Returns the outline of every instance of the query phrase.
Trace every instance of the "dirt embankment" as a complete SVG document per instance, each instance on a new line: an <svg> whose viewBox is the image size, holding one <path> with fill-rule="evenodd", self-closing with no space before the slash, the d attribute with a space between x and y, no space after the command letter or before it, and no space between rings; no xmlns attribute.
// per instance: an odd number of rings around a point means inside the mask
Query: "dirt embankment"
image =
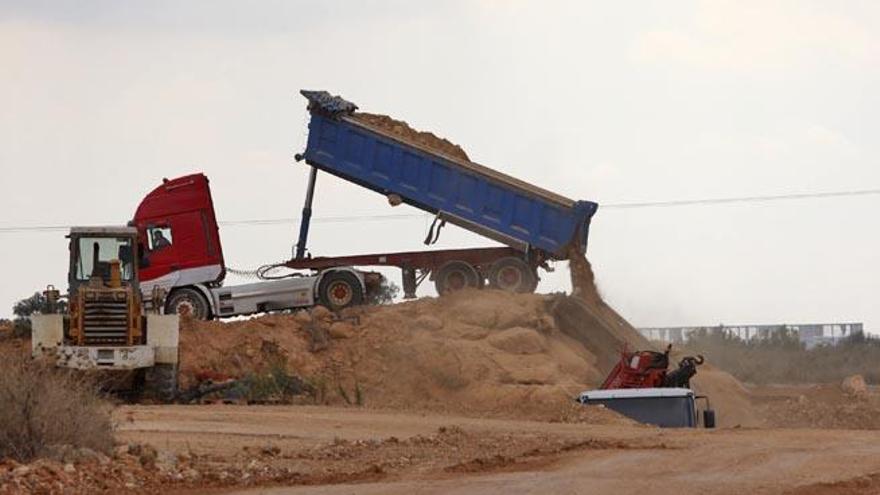
<svg viewBox="0 0 880 495"><path fill-rule="evenodd" d="M270 363L286 362L286 367L312 385L321 404L359 404L372 407L563 421L614 422L627 421L605 410L575 406L572 399L581 391L598 385L619 357L621 348L642 349L649 345L625 320L604 303L590 304L578 298L485 291L467 291L388 306L353 308L336 317L321 308L292 315L274 315L231 323L193 322L181 334L181 359L185 385L193 382L196 376L214 373L242 376L253 371L266 371ZM718 371L722 378L706 377L714 393L736 395L738 407L747 402L745 390Z"/></svg>
<svg viewBox="0 0 880 495"><path fill-rule="evenodd" d="M389 306L351 309L338 320L322 309L291 315L274 315L235 323L195 322L181 334L182 370L187 383L206 371L241 376L251 371L265 371L268 363L286 361L287 367L314 386L321 401L334 404L361 401L365 406L537 418L552 420L587 419L599 422L616 420L608 411L577 408L572 403L572 397L601 378L596 356L580 342L560 330L552 313L555 298L535 295L514 295L496 291L465 291L437 299L429 298Z"/></svg>
<svg viewBox="0 0 880 495"><path fill-rule="evenodd" d="M765 426L787 428L852 429L880 430L880 396L875 389L869 388L856 392L836 384L824 384L820 385L767 385L750 387L755 412L764 419Z"/></svg>

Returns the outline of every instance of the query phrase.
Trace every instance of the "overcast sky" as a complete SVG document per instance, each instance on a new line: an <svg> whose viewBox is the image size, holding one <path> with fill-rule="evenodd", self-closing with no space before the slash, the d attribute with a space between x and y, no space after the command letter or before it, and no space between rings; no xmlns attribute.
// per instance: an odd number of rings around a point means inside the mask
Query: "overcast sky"
<svg viewBox="0 0 880 495"><path fill-rule="evenodd" d="M299 88L325 89L357 103L365 111L389 114L461 144L476 161L567 196L603 204L880 188L880 2L727 1L723 2L454 1L442 2L20 1L0 0L0 227L126 223L142 197L162 179L202 170L210 177L220 221L298 217L308 171L291 158L304 148L307 114ZM707 324L864 321L870 330L880 331L880 195L781 202L598 211L589 250L603 295L637 326ZM67 246L63 232L0 232L0 316L10 316L13 302L49 284L66 286ZM428 221L416 215L396 220L315 223L309 248L317 256L420 249ZM224 226L220 228L228 266L248 268L289 258L296 225ZM327 175L319 175L315 217L419 213L405 205L392 210L383 197ZM493 245L479 237L448 226L437 248ZM540 292L569 290L566 265L560 262L555 273L543 275ZM387 272L399 285L399 273Z"/></svg>

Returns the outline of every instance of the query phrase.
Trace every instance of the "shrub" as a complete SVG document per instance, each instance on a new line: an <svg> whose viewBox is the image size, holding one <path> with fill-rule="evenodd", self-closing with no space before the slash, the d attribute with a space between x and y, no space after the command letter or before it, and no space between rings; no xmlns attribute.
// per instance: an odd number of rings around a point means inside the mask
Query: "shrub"
<svg viewBox="0 0 880 495"><path fill-rule="evenodd" d="M305 395L315 397L315 389L307 382L287 370L287 361L283 358L272 359L265 371L252 373L243 378L234 389L233 393L249 402L262 403L260 402L290 403L294 397Z"/></svg>
<svg viewBox="0 0 880 495"><path fill-rule="evenodd" d="M31 336L31 327L30 316L35 313L39 313L45 305L45 299L43 295L37 292L30 297L21 300L16 303L13 308L13 312L16 317L14 318L12 329L13 336L20 338Z"/></svg>
<svg viewBox="0 0 880 495"><path fill-rule="evenodd" d="M23 463L44 455L60 447L87 448L108 454L113 446L112 425L109 406L99 394L97 384L82 372L59 369L47 363L32 360L24 356L7 355L0 362L0 458L11 457Z"/></svg>
<svg viewBox="0 0 880 495"><path fill-rule="evenodd" d="M379 305L392 304L395 298L399 295L400 287L393 282L388 280L384 277L382 277L381 281L376 287L368 287L367 293L366 295L368 304L375 305Z"/></svg>
<svg viewBox="0 0 880 495"><path fill-rule="evenodd" d="M730 333L702 330L691 335L685 347L691 352L703 354L710 363L729 372L742 381L759 384L775 383L786 384L809 383L829 383L838 382L849 375L860 374L871 384L880 383L880 372L877 367L880 357L880 339L858 333L833 345L820 345L807 350L795 332L781 330L769 334L763 338L744 340Z"/></svg>

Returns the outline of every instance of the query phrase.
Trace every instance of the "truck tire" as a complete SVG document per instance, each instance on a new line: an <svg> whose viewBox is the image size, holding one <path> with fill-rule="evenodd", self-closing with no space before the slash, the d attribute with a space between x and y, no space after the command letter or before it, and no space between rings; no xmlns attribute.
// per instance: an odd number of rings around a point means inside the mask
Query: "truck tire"
<svg viewBox="0 0 880 495"><path fill-rule="evenodd" d="M207 320L210 316L210 310L207 299L197 290L192 288L179 288L172 291L166 302L165 311L166 314L188 314L194 318L200 320Z"/></svg>
<svg viewBox="0 0 880 495"><path fill-rule="evenodd" d="M441 266L434 277L434 281L436 290L439 295L467 288L480 288L482 285L482 278L473 266L463 261L454 260L446 263Z"/></svg>
<svg viewBox="0 0 880 495"><path fill-rule="evenodd" d="M174 400L178 393L178 364L155 364L154 366L145 370L144 377L144 393L147 397L165 402L169 402Z"/></svg>
<svg viewBox="0 0 880 495"><path fill-rule="evenodd" d="M537 287L538 278L535 270L522 259L513 257L507 257L498 260L493 263L490 268L488 277L490 286L494 288L510 292L519 293L533 293Z"/></svg>
<svg viewBox="0 0 880 495"><path fill-rule="evenodd" d="M318 294L317 298L320 304L333 311L338 311L344 308L362 304L364 297L363 289L360 282L356 276L350 272L346 271L337 271L327 274L322 278L318 288Z"/></svg>

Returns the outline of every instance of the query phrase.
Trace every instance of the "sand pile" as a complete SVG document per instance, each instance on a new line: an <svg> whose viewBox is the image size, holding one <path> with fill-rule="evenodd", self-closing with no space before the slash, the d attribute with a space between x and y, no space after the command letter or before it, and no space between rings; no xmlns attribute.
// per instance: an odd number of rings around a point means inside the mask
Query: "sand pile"
<svg viewBox="0 0 880 495"><path fill-rule="evenodd" d="M181 335L181 357L184 386L195 382L197 375L224 374L239 377L286 359L286 366L316 388L320 402L332 404L358 403L373 407L540 419L554 421L621 422L622 418L601 409L577 407L572 400L579 392L598 385L618 357L622 345L643 349L645 341L608 307L585 312L583 302L566 296L547 296L483 290L465 291L438 298L428 298L388 306L351 308L338 318L321 308L292 315L274 315L236 322L191 322Z"/></svg>
<svg viewBox="0 0 880 495"><path fill-rule="evenodd" d="M469 161L468 155L460 146L429 132L418 131L409 126L406 122L393 119L385 115L358 112L351 115L351 117L360 122L369 126L374 127L397 136L405 140L416 143L422 146L453 157Z"/></svg>
<svg viewBox="0 0 880 495"><path fill-rule="evenodd" d="M323 308L291 315L273 315L240 322L191 322L181 335L181 357L184 386L194 383L198 375L208 375L212 372L238 376L263 369L282 355L290 369L316 386L327 403L349 403L359 396L365 405L407 409L424 409L482 414L502 414L516 409L516 415L564 420L567 414L580 414L580 410L569 406L573 396L601 378L594 355L557 327L552 311L554 298L534 295L516 295L493 291L467 291L437 299L429 298L389 306L354 308L344 313L339 321Z"/></svg>
<svg viewBox="0 0 880 495"><path fill-rule="evenodd" d="M563 320L572 319L561 327L581 333L580 340L593 347L601 371L609 372L619 357L619 350L625 345L631 350L657 349L602 299L595 284L595 277L589 261L576 248L570 248L568 254L573 296L558 303L567 306L580 306L561 313ZM722 426L756 426L761 423L754 411L746 388L735 377L709 364L700 367L691 384L697 394L708 395L717 414L717 425ZM670 368L674 368L683 355L676 351L671 357ZM588 315L587 321L582 320Z"/></svg>

